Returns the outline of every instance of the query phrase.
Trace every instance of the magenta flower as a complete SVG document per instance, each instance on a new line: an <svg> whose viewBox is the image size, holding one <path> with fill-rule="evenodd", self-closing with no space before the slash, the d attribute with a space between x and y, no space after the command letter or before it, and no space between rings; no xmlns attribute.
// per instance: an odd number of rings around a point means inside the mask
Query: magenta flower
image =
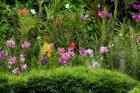
<svg viewBox="0 0 140 93"><path fill-rule="evenodd" d="M134 3L136 4L132 4L133 9L137 9L136 10L138 9L139 11L140 7L140 3Z"/></svg>
<svg viewBox="0 0 140 93"><path fill-rule="evenodd" d="M99 18L105 18L106 14L105 15L104 11L100 11L102 10L98 11L98 14Z"/></svg>
<svg viewBox="0 0 140 93"><path fill-rule="evenodd" d="M68 60L70 58L70 54L67 52L65 53L63 53L61 57L63 59Z"/></svg>
<svg viewBox="0 0 140 93"><path fill-rule="evenodd" d="M87 51L85 50L81 50L79 51L80 55L87 55Z"/></svg>
<svg viewBox="0 0 140 93"><path fill-rule="evenodd" d="M69 48L68 47L68 51L66 52L68 52L70 56L74 56L75 54L73 49Z"/></svg>
<svg viewBox="0 0 140 93"><path fill-rule="evenodd" d="M67 52L65 53L63 53L60 57L60 63L62 64L66 64L70 58L71 57L69 53Z"/></svg>
<svg viewBox="0 0 140 93"><path fill-rule="evenodd" d="M16 63L16 57L14 55L12 58L11 56L8 60L8 65L12 65Z"/></svg>
<svg viewBox="0 0 140 93"><path fill-rule="evenodd" d="M63 64L67 64L69 59L70 59L71 56L74 56L74 50L72 48L68 48L68 51L66 53L64 48L58 48L59 60L60 63Z"/></svg>
<svg viewBox="0 0 140 93"><path fill-rule="evenodd" d="M57 51L60 56L62 54L65 53L65 49L63 48L58 48L58 51Z"/></svg>
<svg viewBox="0 0 140 93"><path fill-rule="evenodd" d="M31 45L28 41L24 41L22 45L22 48L26 48L26 49L30 48L30 44Z"/></svg>
<svg viewBox="0 0 140 93"><path fill-rule="evenodd" d="M28 64L21 64L21 70L26 70L28 66L26 65Z"/></svg>
<svg viewBox="0 0 140 93"><path fill-rule="evenodd" d="M79 51L80 55L88 55L92 54L93 50L89 49L87 50L81 50Z"/></svg>
<svg viewBox="0 0 140 93"><path fill-rule="evenodd" d="M0 51L0 61L4 58L5 54L4 51Z"/></svg>
<svg viewBox="0 0 140 93"><path fill-rule="evenodd" d="M104 19L102 18L107 18L112 19L112 12L100 11L102 10L98 11L98 17Z"/></svg>
<svg viewBox="0 0 140 93"><path fill-rule="evenodd" d="M133 14L132 17L133 20L136 21L140 21L140 14Z"/></svg>
<svg viewBox="0 0 140 93"><path fill-rule="evenodd" d="M8 40L7 41L7 47L10 48L14 48L15 46L15 41L12 39Z"/></svg>
<svg viewBox="0 0 140 93"><path fill-rule="evenodd" d="M14 69L13 68L12 73L15 75L19 75L21 72L19 68L18 67Z"/></svg>
<svg viewBox="0 0 140 93"><path fill-rule="evenodd" d="M100 48L100 52L101 54L105 54L109 51L108 48L108 47L103 46L101 47Z"/></svg>

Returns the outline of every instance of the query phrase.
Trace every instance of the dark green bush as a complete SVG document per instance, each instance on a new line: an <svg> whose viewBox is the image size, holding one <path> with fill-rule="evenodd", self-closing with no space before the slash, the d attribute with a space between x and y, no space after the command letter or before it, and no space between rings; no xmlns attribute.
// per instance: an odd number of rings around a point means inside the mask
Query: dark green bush
<svg viewBox="0 0 140 93"><path fill-rule="evenodd" d="M26 93L126 93L130 90L134 88L138 83L138 82L132 79L126 75L124 75L118 72L114 71L107 70L103 69L93 70L83 67L71 67L66 68L62 67L54 70L44 71L46 70L33 70L29 73L28 74L30 75L25 74L18 77L17 77L18 79L13 81L9 80L13 83L9 83L11 91L15 93L25 93L26 90ZM30 74L31 73L33 74Z"/></svg>
<svg viewBox="0 0 140 93"><path fill-rule="evenodd" d="M8 92L13 93L27 93L27 90L26 85L27 87L25 80L21 81L22 80L16 80L16 81L9 83L9 87L10 91Z"/></svg>
<svg viewBox="0 0 140 93"><path fill-rule="evenodd" d="M8 93L8 87L7 89L8 83L8 78L7 78L4 76L0 76L0 93Z"/></svg>

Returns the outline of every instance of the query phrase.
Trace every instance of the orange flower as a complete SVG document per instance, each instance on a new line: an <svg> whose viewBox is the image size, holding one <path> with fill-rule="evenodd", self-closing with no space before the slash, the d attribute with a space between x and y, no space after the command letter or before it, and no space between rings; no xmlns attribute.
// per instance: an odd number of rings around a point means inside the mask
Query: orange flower
<svg viewBox="0 0 140 93"><path fill-rule="evenodd" d="M60 25L61 21L61 20L57 18L58 19L53 20L53 24L58 25Z"/></svg>
<svg viewBox="0 0 140 93"><path fill-rule="evenodd" d="M22 12L24 15L28 15L29 11L27 8L24 8L22 11Z"/></svg>

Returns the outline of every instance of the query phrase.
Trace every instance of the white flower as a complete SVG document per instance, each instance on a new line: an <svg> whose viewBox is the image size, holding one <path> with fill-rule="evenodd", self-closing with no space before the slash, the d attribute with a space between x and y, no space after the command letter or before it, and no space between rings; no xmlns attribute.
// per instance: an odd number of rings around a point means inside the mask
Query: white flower
<svg viewBox="0 0 140 93"><path fill-rule="evenodd" d="M93 50L89 49L87 50L89 54L92 54Z"/></svg>
<svg viewBox="0 0 140 93"><path fill-rule="evenodd" d="M65 8L69 8L69 4L65 4Z"/></svg>
<svg viewBox="0 0 140 93"><path fill-rule="evenodd" d="M96 69L101 67L101 65L97 62L93 62L92 65L92 69Z"/></svg>
<svg viewBox="0 0 140 93"><path fill-rule="evenodd" d="M20 60L22 63L25 62L25 56L22 54L20 54Z"/></svg>
<svg viewBox="0 0 140 93"><path fill-rule="evenodd" d="M108 47L110 48L114 46L114 44L110 44Z"/></svg>
<svg viewBox="0 0 140 93"><path fill-rule="evenodd" d="M35 9L31 9L31 13L33 14L37 14L36 13Z"/></svg>
<svg viewBox="0 0 140 93"><path fill-rule="evenodd" d="M39 37L38 35L37 39L41 39L40 35Z"/></svg>

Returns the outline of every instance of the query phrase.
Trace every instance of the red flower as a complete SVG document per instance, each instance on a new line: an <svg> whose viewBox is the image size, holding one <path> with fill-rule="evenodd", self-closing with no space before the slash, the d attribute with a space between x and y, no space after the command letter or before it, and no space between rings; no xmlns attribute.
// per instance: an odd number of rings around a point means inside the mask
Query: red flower
<svg viewBox="0 0 140 93"><path fill-rule="evenodd" d="M69 42L68 49L75 50L76 50L77 47L75 43L73 42L71 42L70 44Z"/></svg>
<svg viewBox="0 0 140 93"><path fill-rule="evenodd" d="M19 9L17 10L17 14L21 14L28 15L29 11L27 8L23 8L25 9Z"/></svg>
<svg viewBox="0 0 140 93"><path fill-rule="evenodd" d="M29 11L27 8L24 8L22 11L22 12L24 15L28 15Z"/></svg>

